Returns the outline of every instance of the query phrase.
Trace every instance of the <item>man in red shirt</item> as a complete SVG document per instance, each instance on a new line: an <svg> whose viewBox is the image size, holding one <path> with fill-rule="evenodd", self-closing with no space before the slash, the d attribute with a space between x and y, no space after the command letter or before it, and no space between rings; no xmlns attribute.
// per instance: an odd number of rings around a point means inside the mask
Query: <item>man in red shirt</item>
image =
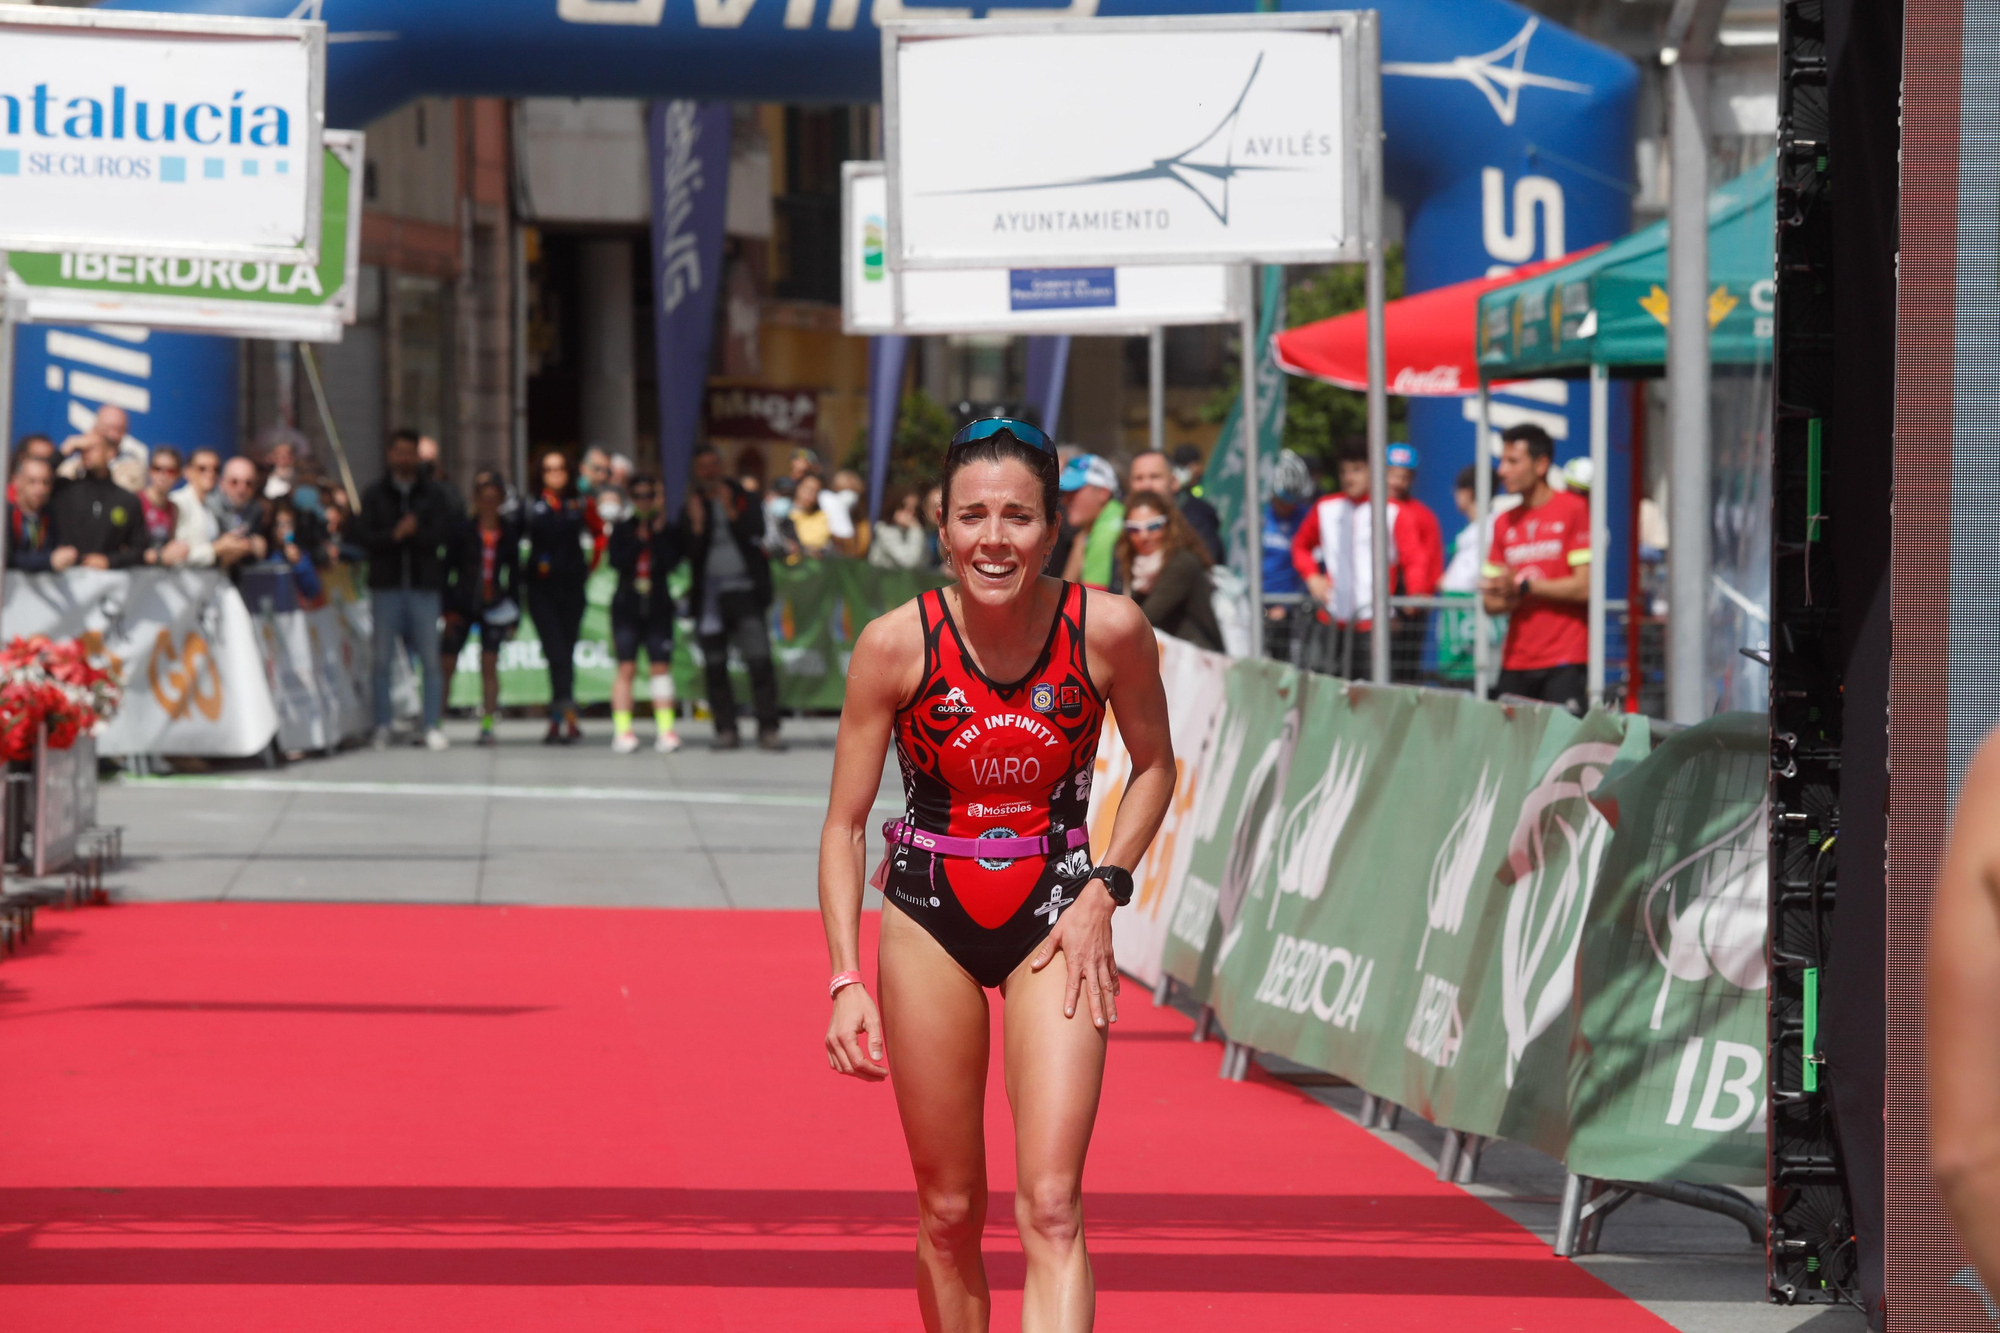
<svg viewBox="0 0 2000 1333"><path fill-rule="evenodd" d="M1370 468L1365 444L1351 441L1338 455L1339 490L1316 501L1292 540L1293 563L1319 607L1320 623L1332 623L1336 631L1330 659L1302 663L1349 679L1368 676L1375 609L1373 603L1372 514L1369 501ZM1391 498L1387 506L1390 537L1389 565L1392 590L1426 597L1435 591L1437 574L1432 573L1406 506Z"/></svg>
<svg viewBox="0 0 2000 1333"><path fill-rule="evenodd" d="M1399 561L1392 572L1393 592L1399 596L1434 596L1445 568L1442 532L1436 515L1412 493L1420 456L1414 446L1401 442L1388 447L1386 476L1388 495L1398 514L1396 524L1409 529L1409 539L1418 555L1407 562ZM1392 679L1413 682L1422 678L1422 661L1431 621L1430 609L1409 607L1396 610L1392 631Z"/></svg>
<svg viewBox="0 0 2000 1333"><path fill-rule="evenodd" d="M1508 491L1522 498L1519 506L1495 517L1493 543L1483 570L1482 593L1487 612L1510 617L1495 696L1505 694L1564 705L1579 715L1588 707L1587 689L1590 522L1588 503L1573 493L1554 490L1547 482L1553 456L1553 441L1540 426L1522 423L1503 432L1499 477Z"/></svg>

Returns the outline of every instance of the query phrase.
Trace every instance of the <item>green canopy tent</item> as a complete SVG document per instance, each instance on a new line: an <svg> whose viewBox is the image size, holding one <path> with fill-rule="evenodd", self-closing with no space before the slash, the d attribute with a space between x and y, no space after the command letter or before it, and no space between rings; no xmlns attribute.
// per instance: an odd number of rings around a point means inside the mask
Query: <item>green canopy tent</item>
<svg viewBox="0 0 2000 1333"><path fill-rule="evenodd" d="M1484 294L1479 301L1477 347L1479 372L1488 381L1586 375L1594 364L1618 373L1657 374L1664 368L1668 325L1666 223L1661 221L1575 261ZM1775 171L1770 163L1736 178L1712 192L1709 205L1710 357L1715 364L1738 365L1768 362L1771 353L1775 250Z"/></svg>
<svg viewBox="0 0 2000 1333"><path fill-rule="evenodd" d="M1486 384L1501 381L1589 376L1591 384L1590 430L1592 542L1589 685L1593 700L1604 687L1605 584L1608 378L1654 376L1664 371L1669 323L1667 225L1663 220L1574 261L1483 294L1477 308L1476 348L1481 387L1482 438L1486 438ZM1710 196L1708 218L1710 360L1717 365L1767 364L1771 355L1775 285L1775 163L1766 163L1717 188ZM1489 473L1480 470L1480 522L1485 522ZM1636 681L1636 651L1628 669ZM1636 634L1627 634L1629 652L1637 642Z"/></svg>

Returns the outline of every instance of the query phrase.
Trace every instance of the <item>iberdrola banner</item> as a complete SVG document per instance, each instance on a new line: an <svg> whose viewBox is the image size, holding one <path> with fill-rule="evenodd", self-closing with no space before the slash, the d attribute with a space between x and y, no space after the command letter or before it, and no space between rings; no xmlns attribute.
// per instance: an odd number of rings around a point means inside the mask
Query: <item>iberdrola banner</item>
<svg viewBox="0 0 2000 1333"><path fill-rule="evenodd" d="M1300 721L1301 691L1310 677L1291 667L1263 660L1234 660L1224 674L1222 706L1214 723L1214 735L1194 797L1188 859L1162 948L1162 969L1203 1001L1209 1001L1218 948L1269 852L1283 813L1282 801Z"/></svg>
<svg viewBox="0 0 2000 1333"><path fill-rule="evenodd" d="M935 572L884 570L856 560L830 559L773 565L774 601L767 615L783 708L837 711L843 701L846 664L856 637L867 622L945 580ZM617 580L608 566L593 573L586 587L586 609L574 654L577 701L585 704L608 701L615 664L608 611ZM549 702L547 662L530 618L525 617L499 653L502 706L532 706ZM677 618L673 670L678 695L684 701L706 697L703 661L690 618ZM455 706L475 706L479 701L479 639L475 633L459 655L450 702ZM732 661L732 677L740 707L748 707L749 686L740 661ZM685 567L674 571L673 586L677 596L685 596Z"/></svg>
<svg viewBox="0 0 2000 1333"><path fill-rule="evenodd" d="M1649 760L1601 787L1592 799L1614 827L1579 951L1578 990L1582 1001L1570 1061L1568 1163L1579 1174L1614 1179L1679 1179L1706 1183L1756 1185L1764 1181L1766 1009L1768 719L1757 713L1728 713L1669 737Z"/></svg>

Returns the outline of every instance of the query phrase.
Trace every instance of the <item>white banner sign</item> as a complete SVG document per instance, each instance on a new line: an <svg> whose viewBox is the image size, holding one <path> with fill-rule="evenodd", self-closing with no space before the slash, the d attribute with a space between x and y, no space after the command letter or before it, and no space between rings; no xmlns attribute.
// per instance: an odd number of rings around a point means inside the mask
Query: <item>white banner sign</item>
<svg viewBox="0 0 2000 1333"><path fill-rule="evenodd" d="M322 219L318 263L257 263L108 254L34 254L16 250L7 255L9 297L24 322L120 325L251 338L338 342L357 315L365 135L359 131L327 130L323 137Z"/></svg>
<svg viewBox="0 0 2000 1333"><path fill-rule="evenodd" d="M887 263L894 268L1001 268L1173 263L1320 262L1361 260L1362 147L1380 124L1376 20L1371 12L1077 20L903 21L883 23L885 138L890 194Z"/></svg>
<svg viewBox="0 0 2000 1333"><path fill-rule="evenodd" d="M0 67L9 74L0 90L0 249L115 253L249 261L316 262L319 238L325 30L323 23L0 5Z"/></svg>
<svg viewBox="0 0 2000 1333"><path fill-rule="evenodd" d="M1142 333L1159 326L1240 322L1248 286L1240 266L1212 265L1005 269L891 270L884 260L889 191L882 163L851 161L843 165L843 328L847 333L867 335L1003 332L1013 334Z"/></svg>
<svg viewBox="0 0 2000 1333"><path fill-rule="evenodd" d="M1229 659L1166 635L1158 635L1161 671L1171 725L1177 771L1176 786L1161 828L1135 870L1133 903L1113 915L1114 953L1120 970L1150 986L1159 984L1169 927L1196 838L1193 822L1196 798L1206 773L1225 696L1224 675ZM1113 716L1108 714L1095 761L1088 817L1094 861L1107 852L1116 813L1131 775L1131 760Z"/></svg>
<svg viewBox="0 0 2000 1333"><path fill-rule="evenodd" d="M105 755L160 754L242 757L258 754L276 734L278 720L255 627L241 597L225 575L210 571L154 570L132 572L73 569L61 573L7 574L0 611L0 638L43 634L56 640L96 635L125 686L122 706L96 743Z"/></svg>

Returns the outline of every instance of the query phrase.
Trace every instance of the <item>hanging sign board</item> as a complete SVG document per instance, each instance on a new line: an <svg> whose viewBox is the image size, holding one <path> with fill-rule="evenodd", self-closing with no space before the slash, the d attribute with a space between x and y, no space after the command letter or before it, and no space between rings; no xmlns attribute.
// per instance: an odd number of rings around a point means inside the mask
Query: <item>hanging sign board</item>
<svg viewBox="0 0 2000 1333"><path fill-rule="evenodd" d="M882 163L853 161L843 164L843 331L862 335L971 333L1054 334L1138 334L1159 326L1239 322L1247 285L1240 269L1221 265L1048 267L893 271L884 262L889 193Z"/></svg>
<svg viewBox="0 0 2000 1333"><path fill-rule="evenodd" d="M113 324L241 337L336 342L355 319L365 137L360 131L327 130L323 138L323 178L320 258L318 264L158 257L123 253L9 253L7 279L10 301L22 320L37 323Z"/></svg>
<svg viewBox="0 0 2000 1333"><path fill-rule="evenodd" d="M1379 133L1379 71L1374 12L1222 15L1119 19L883 22L884 126L889 195L885 261L890 268L1019 268L1154 264L1355 262L1362 259L1362 145Z"/></svg>
<svg viewBox="0 0 2000 1333"><path fill-rule="evenodd" d="M325 27L318 21L264 20L0 4L0 214L0 249L114 253L245 261L316 262L319 242Z"/></svg>

